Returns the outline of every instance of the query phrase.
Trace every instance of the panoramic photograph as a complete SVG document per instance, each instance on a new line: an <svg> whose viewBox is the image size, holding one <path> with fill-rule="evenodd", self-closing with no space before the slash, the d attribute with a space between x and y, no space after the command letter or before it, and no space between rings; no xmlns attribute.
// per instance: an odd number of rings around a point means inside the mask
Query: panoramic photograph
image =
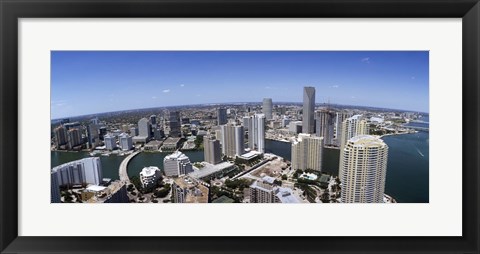
<svg viewBox="0 0 480 254"><path fill-rule="evenodd" d="M51 170L51 203L146 203L167 205L171 203L320 203L429 203L429 51L51 51Z"/></svg>

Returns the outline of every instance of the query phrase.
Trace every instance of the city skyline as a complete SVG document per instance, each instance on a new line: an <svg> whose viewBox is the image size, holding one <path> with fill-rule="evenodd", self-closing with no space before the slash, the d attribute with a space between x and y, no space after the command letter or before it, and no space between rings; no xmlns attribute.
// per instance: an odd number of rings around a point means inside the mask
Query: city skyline
<svg viewBox="0 0 480 254"><path fill-rule="evenodd" d="M316 90L315 103L326 103L375 107L407 110L419 112L429 112L428 81L428 51L345 51L341 52L329 51L124 51L52 51L51 90L51 119L125 110L183 105L246 102L261 102L265 98L272 98L274 104L280 102L301 102L303 86L313 86ZM94 101L100 103L86 103Z"/></svg>

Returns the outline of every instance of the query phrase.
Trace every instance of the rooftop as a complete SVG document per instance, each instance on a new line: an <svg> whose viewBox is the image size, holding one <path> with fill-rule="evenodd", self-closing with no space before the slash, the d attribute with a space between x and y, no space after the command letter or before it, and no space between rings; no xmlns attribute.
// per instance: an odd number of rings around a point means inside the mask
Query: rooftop
<svg viewBox="0 0 480 254"><path fill-rule="evenodd" d="M222 162L214 165L206 162L201 162L204 167L198 170L196 170L188 174L192 177L199 179L224 170L233 166L235 164L233 164L229 162Z"/></svg>
<svg viewBox="0 0 480 254"><path fill-rule="evenodd" d="M167 155L164 159L164 161L169 160L176 160L189 159L186 155L179 151L175 151L174 153Z"/></svg>
<svg viewBox="0 0 480 254"><path fill-rule="evenodd" d="M386 146L386 145L383 140L380 139L380 136L368 135L360 135L352 138L348 140L348 143L353 144L354 147L381 147Z"/></svg>
<svg viewBox="0 0 480 254"><path fill-rule="evenodd" d="M212 203L234 203L234 200L230 198L223 195L222 196L212 201Z"/></svg>
<svg viewBox="0 0 480 254"><path fill-rule="evenodd" d="M150 167L144 167L140 173L141 176L148 177L155 175L157 171L161 171L160 170L158 167L152 166L148 166Z"/></svg>

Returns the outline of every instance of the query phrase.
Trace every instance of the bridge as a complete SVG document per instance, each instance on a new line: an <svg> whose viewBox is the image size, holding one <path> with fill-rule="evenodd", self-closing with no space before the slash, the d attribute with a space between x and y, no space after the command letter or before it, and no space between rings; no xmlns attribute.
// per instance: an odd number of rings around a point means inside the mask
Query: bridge
<svg viewBox="0 0 480 254"><path fill-rule="evenodd" d="M130 184L130 180L128 176L127 169L128 164L132 158L139 154L142 151L137 151L127 156L121 163L119 167L119 177L122 182L126 184Z"/></svg>

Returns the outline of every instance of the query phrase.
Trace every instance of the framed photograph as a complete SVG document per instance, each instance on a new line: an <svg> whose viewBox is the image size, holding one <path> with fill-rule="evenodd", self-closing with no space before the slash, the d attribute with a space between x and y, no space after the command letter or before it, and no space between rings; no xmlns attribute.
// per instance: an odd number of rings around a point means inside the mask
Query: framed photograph
<svg viewBox="0 0 480 254"><path fill-rule="evenodd" d="M478 166L479 26L480 6L477 1L304 1L142 1L1 1L1 73L0 162L1 196L0 253L100 252L165 253L187 252L250 253L270 252L359 253L369 252L402 253L479 253L479 170Z"/></svg>

